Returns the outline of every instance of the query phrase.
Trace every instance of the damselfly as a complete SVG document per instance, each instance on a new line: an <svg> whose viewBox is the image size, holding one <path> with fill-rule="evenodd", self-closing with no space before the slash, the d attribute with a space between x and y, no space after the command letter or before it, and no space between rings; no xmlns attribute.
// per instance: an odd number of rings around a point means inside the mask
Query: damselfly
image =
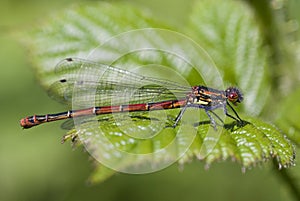
<svg viewBox="0 0 300 201"><path fill-rule="evenodd" d="M58 64L56 72L63 77L50 87L50 95L63 101L70 103L73 99L73 90L77 85L77 95L85 97L79 102L83 104L91 100L87 94L91 87L94 94L92 100L97 106L84 109L71 110L61 113L29 116L20 120L20 125L24 128L29 128L39 125L43 123L84 116L126 112L137 112L167 109L182 108L178 115L174 121L173 127L176 127L187 108L195 108L204 109L212 125L216 130L216 123L211 113L220 119L217 114L212 111L218 108L222 108L225 114L229 117L239 122L243 122L229 102L235 105L243 101L243 96L239 89L234 87L230 87L225 90L218 90L204 86L200 86L186 87L174 82L140 75L126 70L82 59L68 58ZM227 110L227 105L234 112L235 116L230 115ZM130 98L123 98L122 95L125 91L130 94ZM99 80L94 80L94 76L100 76ZM88 74L88 76L82 76L82 73Z"/></svg>

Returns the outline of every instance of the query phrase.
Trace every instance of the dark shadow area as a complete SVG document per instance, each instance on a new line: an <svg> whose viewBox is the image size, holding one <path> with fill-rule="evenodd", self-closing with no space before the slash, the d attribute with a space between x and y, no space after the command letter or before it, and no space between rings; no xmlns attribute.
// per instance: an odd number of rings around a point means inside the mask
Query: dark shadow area
<svg viewBox="0 0 300 201"><path fill-rule="evenodd" d="M216 122L217 126L225 128L226 130L230 130L231 132L235 130L243 127L249 124L251 124L251 123L244 120L240 121L233 121L232 123L222 124L217 123ZM197 127L203 125L211 124L212 123L208 120L204 121L201 121L193 124L194 127Z"/></svg>
<svg viewBox="0 0 300 201"><path fill-rule="evenodd" d="M228 124L224 124L224 126L223 126L226 130L230 130L231 132L235 130L243 127L249 124L251 124L250 122L243 120L241 121L233 121L233 122Z"/></svg>

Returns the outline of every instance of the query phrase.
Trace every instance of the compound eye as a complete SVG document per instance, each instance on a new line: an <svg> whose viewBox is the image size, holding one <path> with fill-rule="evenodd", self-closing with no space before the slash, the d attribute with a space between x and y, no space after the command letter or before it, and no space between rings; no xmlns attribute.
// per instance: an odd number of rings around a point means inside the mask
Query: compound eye
<svg viewBox="0 0 300 201"><path fill-rule="evenodd" d="M243 101L243 96L241 92L236 88L232 87L229 87L226 91L226 96L228 100L229 101L235 105L237 105L237 103L239 103Z"/></svg>
<svg viewBox="0 0 300 201"><path fill-rule="evenodd" d="M238 94L235 92L231 92L233 93L230 93L228 97L229 101L235 104L236 104L236 103L238 99Z"/></svg>
<svg viewBox="0 0 300 201"><path fill-rule="evenodd" d="M234 100L238 98L238 97L237 93L233 92L235 93L231 93L229 96L229 99L233 99Z"/></svg>

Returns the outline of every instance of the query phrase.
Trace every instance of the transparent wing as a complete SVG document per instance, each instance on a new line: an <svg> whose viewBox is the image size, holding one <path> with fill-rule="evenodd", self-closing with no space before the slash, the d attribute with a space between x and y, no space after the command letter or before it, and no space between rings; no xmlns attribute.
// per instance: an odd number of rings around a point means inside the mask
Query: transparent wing
<svg viewBox="0 0 300 201"><path fill-rule="evenodd" d="M100 106L126 104L156 102L167 100L183 99L192 89L188 86L182 86L175 82L139 75L126 70L95 62L81 59L72 58L68 58L59 63L56 68L56 73L59 77L59 81L52 84L48 92L51 97L63 103L70 104L75 101L77 105L85 106L91 104Z"/></svg>

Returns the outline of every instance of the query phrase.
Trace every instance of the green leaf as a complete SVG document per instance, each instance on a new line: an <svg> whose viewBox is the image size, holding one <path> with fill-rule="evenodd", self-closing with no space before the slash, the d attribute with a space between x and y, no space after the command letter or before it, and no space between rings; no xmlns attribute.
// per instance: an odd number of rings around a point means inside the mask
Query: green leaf
<svg viewBox="0 0 300 201"><path fill-rule="evenodd" d="M44 87L48 88L53 82L57 80L55 73L56 64L66 57L74 57L85 58L96 48L112 37L124 32L133 31L131 30L153 27L167 28L167 27L155 21L145 12L123 3L117 3L111 4L103 2L97 3L75 5L69 9L63 10L55 14L52 18L48 18L46 22L42 24L42 26L35 27L26 35L21 37L23 42L30 51L32 63L36 68L39 80Z"/></svg>
<svg viewBox="0 0 300 201"><path fill-rule="evenodd" d="M300 145L300 134L299 136L300 128L299 123L300 105L298 104L297 104L300 98L300 91L299 89L294 92L288 95L280 105L280 109L276 118L277 119L276 121L282 130L283 129L289 138L299 145Z"/></svg>
<svg viewBox="0 0 300 201"><path fill-rule="evenodd" d="M130 130L132 136L135 129L137 134L141 134L140 129L147 133L155 130L153 119L145 118L136 122L138 127L132 128L125 127L136 117L134 117L121 121L112 117L101 120L80 124L79 129L71 131L72 135L77 135L86 148L92 156L110 168L115 170L127 172L131 170L139 171L146 164L154 167L158 167L166 161L174 161L178 160L180 164L184 164L196 158L205 162L207 168L215 161L224 161L230 159L241 164L244 172L247 169L261 164L274 158L279 165L279 169L293 166L295 161L295 151L293 146L289 140L274 126L253 118L247 118L243 125L239 125L235 122L224 125L224 128L218 126L218 131L213 130L208 122L204 122L199 125L190 126L187 122L175 128L164 128L159 133L155 132L155 137L139 139L128 136L126 132ZM149 157L143 157L144 154L158 153L164 149L168 149L162 156L153 154L149 162ZM101 174L106 178L107 175L100 171L96 178L102 181ZM120 150L128 153L132 153L135 157L120 154ZM156 119L158 128L162 120L157 114ZM175 142L174 150L167 148ZM109 158L109 162L103 159L105 156ZM104 152L105 149L109 149Z"/></svg>
<svg viewBox="0 0 300 201"><path fill-rule="evenodd" d="M213 1L207 0L203 0L195 2L188 27L187 33L205 49L215 62L224 80L228 83L239 86L245 94L245 100L243 104L243 110L252 115L258 115L261 111L268 97L268 92L270 88L268 72L268 57L269 53L267 47L264 46L263 35L260 31L259 26L251 9L243 1L217 0Z"/></svg>

